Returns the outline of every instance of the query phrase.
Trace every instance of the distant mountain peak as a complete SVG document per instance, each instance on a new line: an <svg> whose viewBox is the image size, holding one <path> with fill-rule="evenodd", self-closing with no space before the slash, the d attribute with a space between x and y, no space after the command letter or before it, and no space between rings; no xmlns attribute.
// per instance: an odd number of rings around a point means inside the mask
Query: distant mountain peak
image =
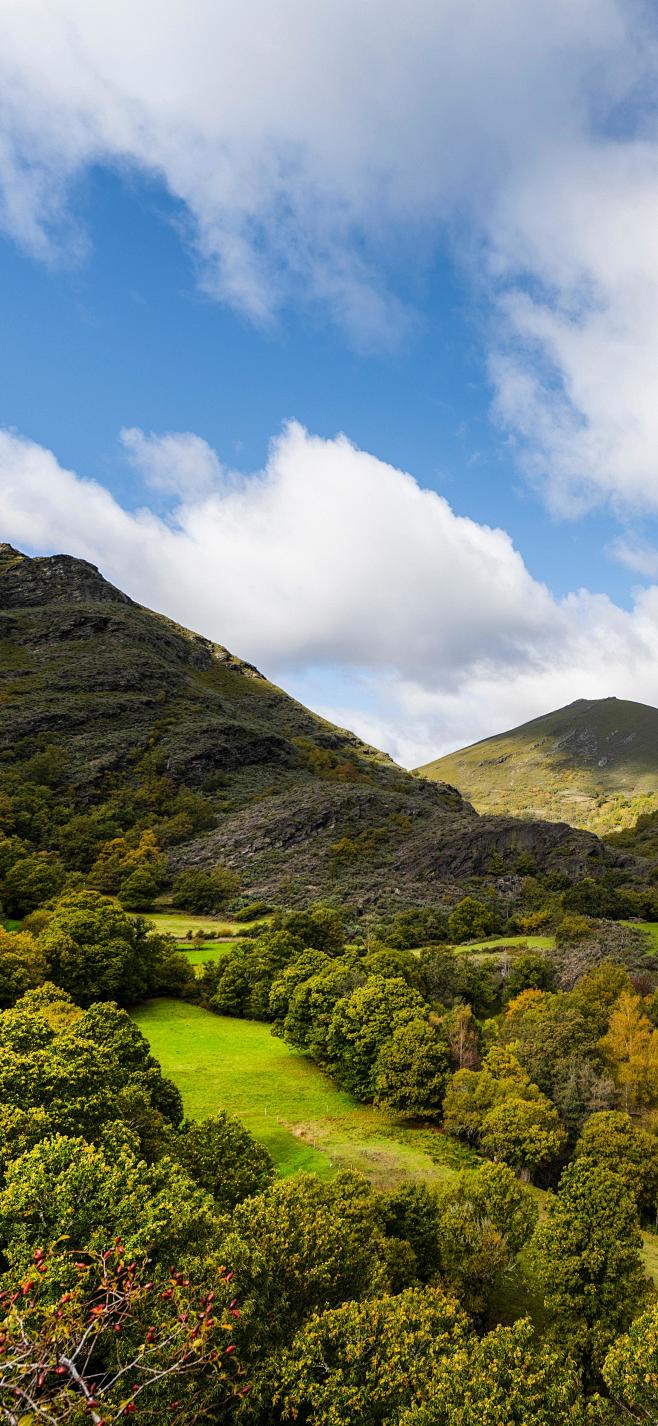
<svg viewBox="0 0 658 1426"><path fill-rule="evenodd" d="M515 815L567 820L573 825L601 832L623 829L644 811L658 809L658 708L611 695L601 699L576 699L573 703L440 758L417 770L422 776L452 781L480 813L499 814L512 811Z"/></svg>

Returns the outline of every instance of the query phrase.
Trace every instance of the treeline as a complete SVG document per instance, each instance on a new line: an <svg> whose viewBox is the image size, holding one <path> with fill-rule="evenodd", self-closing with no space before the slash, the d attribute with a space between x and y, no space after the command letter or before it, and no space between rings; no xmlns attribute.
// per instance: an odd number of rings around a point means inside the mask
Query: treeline
<svg viewBox="0 0 658 1426"><path fill-rule="evenodd" d="M226 957L206 964L194 990L203 1005L218 1014L270 1021L274 1033L311 1058L356 1098L438 1125L491 1158L542 1184L554 1183L590 1117L611 1110L650 1120L658 1105L658 994L648 973L633 976L625 966L606 959L580 974L578 942L573 948L574 988L561 989L557 978L570 980L565 960L525 949L495 961L431 946L413 954L374 943L345 945L341 913L324 908L278 916L268 931L231 948ZM642 1209L651 1217L654 1211L647 1198ZM648 1155L649 1137L641 1138Z"/></svg>
<svg viewBox="0 0 658 1426"><path fill-rule="evenodd" d="M46 984L0 1014L0 1237L4 1267L1 1278L0 1407L18 1420L135 1420L211 1423L232 1419L263 1426L295 1420L318 1426L352 1421L362 1426L494 1426L593 1426L649 1418L656 1405L655 1373L658 1314L642 1270L635 1184L626 1150L612 1153L610 1132L585 1136L539 1223L536 1199L505 1164L485 1163L443 1187L412 1183L378 1194L357 1174L341 1173L327 1183L305 1173L276 1181L268 1154L227 1114L197 1125L184 1121L178 1091L162 1075L142 1036L125 1012L105 1001L82 1009L64 992ZM527 1316L509 1326L491 1326L498 1301L513 1279L518 1294L540 1298L547 1326L540 1339Z"/></svg>

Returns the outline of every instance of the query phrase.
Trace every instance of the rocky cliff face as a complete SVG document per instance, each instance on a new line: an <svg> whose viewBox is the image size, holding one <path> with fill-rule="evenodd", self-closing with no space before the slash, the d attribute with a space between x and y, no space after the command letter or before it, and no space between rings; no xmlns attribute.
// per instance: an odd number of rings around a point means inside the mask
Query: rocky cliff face
<svg viewBox="0 0 658 1426"><path fill-rule="evenodd" d="M221 859L240 868L245 886L257 894L307 901L314 896L332 894L357 902L436 902L455 895L468 877L486 874L492 854L498 851L511 870L521 852L531 852L543 869L558 868L576 876L599 871L616 856L594 838L565 826L480 817L452 786L414 779L381 753L305 709L229 651L137 605L86 563L66 556L31 560L8 546L0 546L0 754L5 764L20 768L36 749L54 745L66 755L67 797L75 811L95 806L115 787L138 788L145 763L170 785L202 791L212 800L214 827L171 851L174 864L211 866Z"/></svg>

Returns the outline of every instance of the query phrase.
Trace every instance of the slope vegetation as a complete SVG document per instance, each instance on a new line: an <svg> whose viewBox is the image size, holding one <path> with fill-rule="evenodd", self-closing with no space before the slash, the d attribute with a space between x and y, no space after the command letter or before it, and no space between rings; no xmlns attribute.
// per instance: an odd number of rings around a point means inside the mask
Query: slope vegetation
<svg viewBox="0 0 658 1426"><path fill-rule="evenodd" d="M644 704L610 698L599 700L578 700L568 706L436 760L417 770L424 778L452 781L481 813L566 820L574 826L606 834L632 825L640 815L658 809L658 710Z"/></svg>

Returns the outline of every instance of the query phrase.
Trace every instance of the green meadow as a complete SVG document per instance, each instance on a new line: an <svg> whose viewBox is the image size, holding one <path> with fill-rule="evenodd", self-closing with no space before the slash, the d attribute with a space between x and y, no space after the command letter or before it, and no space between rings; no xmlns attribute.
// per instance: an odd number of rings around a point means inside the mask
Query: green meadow
<svg viewBox="0 0 658 1426"><path fill-rule="evenodd" d="M200 1120L224 1108L239 1117L259 1141L265 1144L282 1174L308 1168L326 1177L340 1168L359 1169L378 1187L388 1187L410 1178L440 1180L476 1162L475 1156L434 1129L412 1128L392 1114L357 1102L339 1088L313 1064L272 1035L267 1024L217 1016L201 1008L171 999L158 999L134 1010L134 1019L148 1039L154 1055L181 1090L186 1114Z"/></svg>

